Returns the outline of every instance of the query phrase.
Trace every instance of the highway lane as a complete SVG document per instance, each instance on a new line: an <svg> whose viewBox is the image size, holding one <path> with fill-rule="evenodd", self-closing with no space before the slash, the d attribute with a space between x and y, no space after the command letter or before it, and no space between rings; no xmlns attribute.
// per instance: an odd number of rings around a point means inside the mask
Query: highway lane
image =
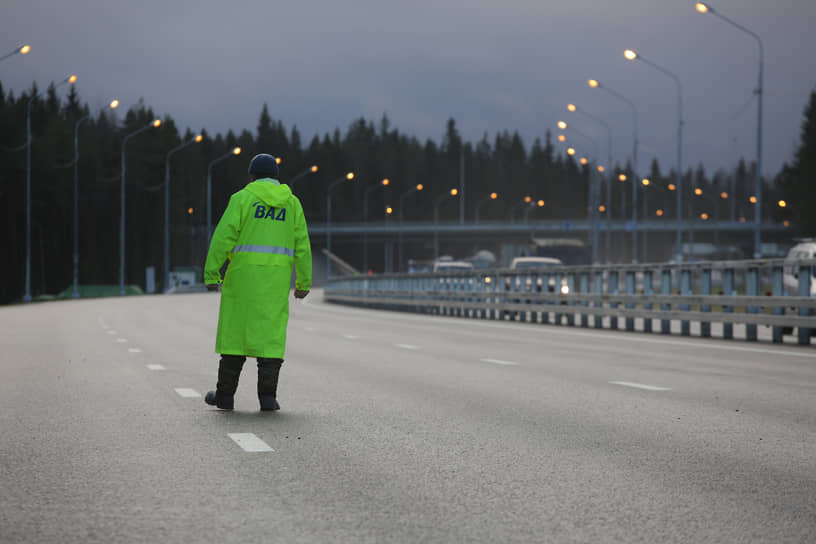
<svg viewBox="0 0 816 544"><path fill-rule="evenodd" d="M254 360L246 365L233 414L206 407L199 395L214 386L217 358L212 352L218 294L73 301L0 308L2 432L0 447L0 542L244 540L299 542L678 542L701 541L811 542L816 525L816 349L370 311L323 304L317 291L303 303L293 302L288 351L281 378L281 413L259 414L254 393ZM251 433L272 451L247 453L228 435Z"/></svg>

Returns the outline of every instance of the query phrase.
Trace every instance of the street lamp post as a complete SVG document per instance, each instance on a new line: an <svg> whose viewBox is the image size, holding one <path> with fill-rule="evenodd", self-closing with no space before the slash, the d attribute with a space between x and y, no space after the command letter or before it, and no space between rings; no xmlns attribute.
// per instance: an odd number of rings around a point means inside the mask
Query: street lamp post
<svg viewBox="0 0 816 544"><path fill-rule="evenodd" d="M535 202L531 202L524 208L523 213L523 223L525 224L529 223L528 218L530 211L537 207L542 208L545 206L545 201L541 199Z"/></svg>
<svg viewBox="0 0 816 544"><path fill-rule="evenodd" d="M521 201L517 202L511 206L509 210L508 217L511 222L514 222L514 214L516 209L532 203L532 197L526 194Z"/></svg>
<svg viewBox="0 0 816 544"><path fill-rule="evenodd" d="M492 192L485 198L480 200L476 203L475 210L475 223L478 224L480 220L480 209L485 203L489 202L498 198L498 194L496 192Z"/></svg>
<svg viewBox="0 0 816 544"><path fill-rule="evenodd" d="M399 270L403 271L403 235L404 237L403 228L403 202L405 198L415 192L422 191L424 188L423 184L417 184L414 188L410 189L399 196L398 203L398 216L400 229L399 230Z"/></svg>
<svg viewBox="0 0 816 544"><path fill-rule="evenodd" d="M25 44L18 47L9 53L0 57L0 61L4 60L16 54L20 54L25 55L29 53L31 49L30 45Z"/></svg>
<svg viewBox="0 0 816 544"><path fill-rule="evenodd" d="M755 212L754 255L755 260L761 258L761 214L762 192L761 178L762 154L763 90L764 50L763 43L759 35L716 11L710 6L704 3L696 3L696 10L701 13L711 13L736 28L750 35L757 41L759 53L758 70L758 82L755 92L758 98L757 117L756 154L755 189L757 200Z"/></svg>
<svg viewBox="0 0 816 544"><path fill-rule="evenodd" d="M433 209L434 215L434 261L438 260L439 250L438 221L438 215L439 207L444 200L449 196L455 197L459 194L459 190L453 187L447 194L443 194L434 201Z"/></svg>
<svg viewBox="0 0 816 544"><path fill-rule="evenodd" d="M598 244L599 234L598 230L600 217L598 212L599 196L599 178L595 166L595 159L590 166L588 196L588 223L591 229L591 240L593 259L593 263L597 265L598 259ZM597 141L593 138L573 127L569 127L570 131L574 132L591 143L593 147L593 157L598 157L598 148ZM633 250L634 260L636 260L636 237L633 237ZM568 129L567 123L560 121L558 124L559 128L566 130ZM585 166L589 161L585 158L581 158L580 163ZM567 152L572 156L574 153L574 148L570 147ZM636 214L633 212L633 224L636 225ZM635 228L632 233L636 232Z"/></svg>
<svg viewBox="0 0 816 544"><path fill-rule="evenodd" d="M390 183L390 179L384 178L379 183L366 188L363 195L363 222L367 227L368 213L368 199L371 192L382 187L387 187ZM363 241L363 269L364 273L368 273L368 235L367 228L364 232Z"/></svg>
<svg viewBox="0 0 816 544"><path fill-rule="evenodd" d="M26 140L26 250L25 273L25 287L23 301L28 302L32 301L30 286L31 254L31 149L32 145L31 132L31 106L33 101L37 96L35 93L28 100L26 106L26 131L27 135ZM77 79L77 75L70 75L54 86L55 89L65 84L74 84Z"/></svg>
<svg viewBox="0 0 816 544"><path fill-rule="evenodd" d="M126 199L126 145L131 138L151 128L159 127L163 121L157 118L149 124L125 136L122 143L121 158L121 186L120 190L121 194L120 211L120 283L119 296L125 296L125 227L126 209L125 205Z"/></svg>
<svg viewBox="0 0 816 544"><path fill-rule="evenodd" d="M580 108L573 104L567 104L568 111L581 114L599 123L605 127L607 132L607 167L612 168L611 146L612 140L612 133L610 125L603 119L588 112ZM611 228L609 223L611 219L612 210L611 203L611 179L607 178L607 197L606 208L607 226L605 240L605 250L607 263L609 262L611 250ZM597 197L600 201L600 175L598 179Z"/></svg>
<svg viewBox="0 0 816 544"><path fill-rule="evenodd" d="M192 144L201 142L203 137L200 133L193 138L171 149L166 155L165 172L165 194L164 227L164 258L163 262L164 268L163 272L164 284L164 292L166 293L169 289L169 281L170 257L169 253L170 239L169 231L170 219L170 160L172 155L176 152Z"/></svg>
<svg viewBox="0 0 816 544"><path fill-rule="evenodd" d="M638 162L638 112L634 103L623 95L594 79L588 79L588 85L592 88L599 88L604 90L615 97L619 100L624 102L631 108L633 117L633 141L632 168L633 180L637 178ZM610 181L607 185L607 205L611 204L612 196L612 181L610 176ZM636 237L636 225L633 225L633 236ZM612 167L611 162L607 167ZM623 207L621 211L623 218ZM636 256L633 260L636 261Z"/></svg>
<svg viewBox="0 0 816 544"><path fill-rule="evenodd" d="M290 180L288 184L291 190L293 190L295 182L311 173L315 173L319 170L317 165L313 165L299 173Z"/></svg>
<svg viewBox="0 0 816 544"><path fill-rule="evenodd" d="M78 194L79 192L78 183L78 165L79 159L78 132L81 124L90 118L90 113L79 118L74 125L74 159L73 161L74 169L73 222L73 287L72 298L80 298L78 285L79 285L79 216ZM114 99L108 106L112 109L119 107L119 101Z"/></svg>
<svg viewBox="0 0 816 544"><path fill-rule="evenodd" d="M207 241L208 245L212 235L212 167L216 164L230 157L239 155L242 151L240 147L235 147L231 150L216 158L209 163L207 169L206 200Z"/></svg>
<svg viewBox="0 0 816 544"><path fill-rule="evenodd" d="M677 101L678 117L677 140L677 160L676 175L677 197L677 220L678 220L676 237L677 253L676 257L678 261L682 260L682 150L683 107L682 96L682 86L678 77L673 73L645 58L633 50L628 49L624 51L624 56L629 60L639 60L673 79L677 87Z"/></svg>
<svg viewBox="0 0 816 544"><path fill-rule="evenodd" d="M327 189L327 270L327 280L331 277L332 262L331 241L331 236L332 232L331 227L331 192L336 186L345 181L350 181L354 179L354 172L348 172L348 173L330 183Z"/></svg>

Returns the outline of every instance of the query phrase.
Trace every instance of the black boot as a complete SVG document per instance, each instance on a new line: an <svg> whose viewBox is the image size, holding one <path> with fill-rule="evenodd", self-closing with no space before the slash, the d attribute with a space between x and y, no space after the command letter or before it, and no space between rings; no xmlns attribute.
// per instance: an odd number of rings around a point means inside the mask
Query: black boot
<svg viewBox="0 0 816 544"><path fill-rule="evenodd" d="M239 379L242 368L246 358L242 356L230 355L222 355L219 366L217 387L216 391L209 391L205 396L204 400L206 404L216 406L221 409L230 410L234 409L234 395L237 389Z"/></svg>
<svg viewBox="0 0 816 544"><path fill-rule="evenodd" d="M258 395L261 411L272 411L279 410L280 406L277 401L276 397L280 368L283 363L283 359L271 358L258 358Z"/></svg>

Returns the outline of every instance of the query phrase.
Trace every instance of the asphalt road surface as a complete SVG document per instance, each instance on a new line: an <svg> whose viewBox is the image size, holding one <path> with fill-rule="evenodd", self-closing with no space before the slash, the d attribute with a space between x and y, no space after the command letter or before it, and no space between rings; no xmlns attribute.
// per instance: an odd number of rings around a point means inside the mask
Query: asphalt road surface
<svg viewBox="0 0 816 544"><path fill-rule="evenodd" d="M217 356L213 352L218 293L53 302L0 308L0 542L440 542L816 542L816 348L798 347L382 312L324 304L318 291L302 302L292 302L288 349L279 387L280 413L258 412L254 360L247 361L232 414L204 405L202 395L216 383Z"/></svg>

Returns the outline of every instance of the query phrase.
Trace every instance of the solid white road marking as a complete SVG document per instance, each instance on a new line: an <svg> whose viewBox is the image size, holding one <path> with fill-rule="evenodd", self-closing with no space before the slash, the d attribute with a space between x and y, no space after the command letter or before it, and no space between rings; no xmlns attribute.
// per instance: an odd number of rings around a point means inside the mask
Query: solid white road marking
<svg viewBox="0 0 816 544"><path fill-rule="evenodd" d="M250 452L273 452L274 450L262 440L252 433L228 433L228 436L239 446L245 451Z"/></svg>
<svg viewBox="0 0 816 544"><path fill-rule="evenodd" d="M117 331L115 330L107 330L107 334L112 335L116 335L117 333Z"/></svg>
<svg viewBox="0 0 816 544"><path fill-rule="evenodd" d="M180 396L186 398L193 398L202 396L198 392L192 389L188 388L174 388L175 392Z"/></svg>
<svg viewBox="0 0 816 544"><path fill-rule="evenodd" d="M117 338L116 341L118 343L126 343L127 341L127 339L123 338L119 337L121 338Z"/></svg>
<svg viewBox="0 0 816 544"><path fill-rule="evenodd" d="M128 348L128 351L131 353L140 353L142 350L138 348Z"/></svg>
<svg viewBox="0 0 816 544"><path fill-rule="evenodd" d="M484 358L479 361L500 365L509 366L517 366L521 364L513 361L502 360L489 358Z"/></svg>
<svg viewBox="0 0 816 544"><path fill-rule="evenodd" d="M359 336L353 335L343 335L344 338L351 340L355 340L360 338Z"/></svg>
<svg viewBox="0 0 816 544"><path fill-rule="evenodd" d="M150 364L146 365L149 370L159 371L162 370L166 370L166 369L163 365L159 364Z"/></svg>
<svg viewBox="0 0 816 544"><path fill-rule="evenodd" d="M411 350L415 350L419 349L419 346L408 344L395 344L395 348L396 347L403 349Z"/></svg>
<svg viewBox="0 0 816 544"><path fill-rule="evenodd" d="M608 383L612 384L641 389L655 391L667 391L672 389L663 387L624 381L611 381Z"/></svg>

